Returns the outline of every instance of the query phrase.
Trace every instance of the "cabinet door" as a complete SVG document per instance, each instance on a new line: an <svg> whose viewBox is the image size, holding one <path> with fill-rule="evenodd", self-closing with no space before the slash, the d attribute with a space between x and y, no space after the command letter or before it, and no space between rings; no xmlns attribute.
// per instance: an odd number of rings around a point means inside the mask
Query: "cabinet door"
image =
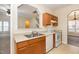
<svg viewBox="0 0 79 59"><path fill-rule="evenodd" d="M46 53L46 48L45 41L46 43L45 38L46 37L42 37L38 38L40 40L34 44L33 43L35 50L34 48L34 53L37 54L42 54Z"/></svg>
<svg viewBox="0 0 79 59"><path fill-rule="evenodd" d="M17 49L17 53L20 54L32 54L33 52L32 48L33 50L33 48L29 46L25 46L27 47L23 47L19 49Z"/></svg>
<svg viewBox="0 0 79 59"><path fill-rule="evenodd" d="M56 46L56 41L55 43L56 37L54 36L56 36L54 32L53 34L53 48L57 47Z"/></svg>
<svg viewBox="0 0 79 59"><path fill-rule="evenodd" d="M41 47L41 53L46 53L46 41L44 40L40 41L39 43Z"/></svg>
<svg viewBox="0 0 79 59"><path fill-rule="evenodd" d="M23 47L19 49L18 49L17 53L20 54L40 54L41 53L41 49L37 41L36 43L34 43L28 46Z"/></svg>
<svg viewBox="0 0 79 59"><path fill-rule="evenodd" d="M43 24L44 26L51 25L51 16L49 14L45 13L43 15Z"/></svg>
<svg viewBox="0 0 79 59"><path fill-rule="evenodd" d="M33 48L34 46L33 51L34 51L33 54L42 54L41 50L41 46L39 42L37 42L33 44Z"/></svg>

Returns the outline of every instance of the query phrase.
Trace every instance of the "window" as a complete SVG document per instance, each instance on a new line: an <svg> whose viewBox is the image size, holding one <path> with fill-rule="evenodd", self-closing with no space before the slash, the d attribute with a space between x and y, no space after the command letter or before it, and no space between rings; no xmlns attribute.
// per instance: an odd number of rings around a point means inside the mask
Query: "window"
<svg viewBox="0 0 79 59"><path fill-rule="evenodd" d="M7 21L4 21L3 24L3 30L4 32L9 30L9 25Z"/></svg>
<svg viewBox="0 0 79 59"><path fill-rule="evenodd" d="M71 20L73 21L68 21L68 31L71 32L79 32L79 20Z"/></svg>
<svg viewBox="0 0 79 59"><path fill-rule="evenodd" d="M76 32L79 32L79 20L76 20Z"/></svg>
<svg viewBox="0 0 79 59"><path fill-rule="evenodd" d="M0 32L10 31L9 30L9 25L8 21L0 21Z"/></svg>
<svg viewBox="0 0 79 59"><path fill-rule="evenodd" d="M69 32L74 32L75 30L75 21L70 21L68 22Z"/></svg>
<svg viewBox="0 0 79 59"><path fill-rule="evenodd" d="M0 21L0 32L2 32L2 21Z"/></svg>

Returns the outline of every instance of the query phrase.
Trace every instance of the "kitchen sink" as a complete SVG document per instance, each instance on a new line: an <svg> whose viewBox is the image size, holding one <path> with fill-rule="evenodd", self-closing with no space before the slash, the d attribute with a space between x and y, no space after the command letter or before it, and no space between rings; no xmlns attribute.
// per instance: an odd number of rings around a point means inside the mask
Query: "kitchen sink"
<svg viewBox="0 0 79 59"><path fill-rule="evenodd" d="M34 37L31 35L23 35L28 38Z"/></svg>
<svg viewBox="0 0 79 59"><path fill-rule="evenodd" d="M41 36L43 34L37 33L39 34L31 34L27 35L29 34L23 35L26 36L27 38L38 37L36 36Z"/></svg>

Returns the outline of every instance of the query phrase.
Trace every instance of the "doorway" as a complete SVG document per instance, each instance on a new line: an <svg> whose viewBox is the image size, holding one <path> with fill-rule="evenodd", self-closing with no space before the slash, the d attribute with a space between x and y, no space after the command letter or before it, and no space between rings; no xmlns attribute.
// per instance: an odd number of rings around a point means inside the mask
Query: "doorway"
<svg viewBox="0 0 79 59"><path fill-rule="evenodd" d="M10 9L10 5L5 5L1 4L0 7L1 7L0 10L0 54L9 54L10 52L10 17L7 12L7 10L9 7ZM6 10L2 9L2 7L6 9ZM8 7L8 8L7 8L7 7Z"/></svg>
<svg viewBox="0 0 79 59"><path fill-rule="evenodd" d="M79 10L75 10L71 12L68 16L68 44L73 45L79 47Z"/></svg>

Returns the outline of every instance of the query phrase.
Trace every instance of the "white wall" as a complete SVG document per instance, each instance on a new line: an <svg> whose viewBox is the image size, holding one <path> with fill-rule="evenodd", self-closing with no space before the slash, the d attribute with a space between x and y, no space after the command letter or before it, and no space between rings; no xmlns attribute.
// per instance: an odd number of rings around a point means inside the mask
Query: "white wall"
<svg viewBox="0 0 79 59"><path fill-rule="evenodd" d="M15 49L14 46L15 48L14 41L14 37L13 39L14 31L18 30L17 29L17 6L19 5L13 4L11 6L11 53L15 53Z"/></svg>
<svg viewBox="0 0 79 59"><path fill-rule="evenodd" d="M40 27L43 28L44 28L43 23L42 19L43 21L43 15L42 17L43 13L45 13L46 12L51 14L55 14L54 11L44 7L39 4L32 4L30 5L36 8L38 8L40 16L39 18L40 20Z"/></svg>
<svg viewBox="0 0 79 59"><path fill-rule="evenodd" d="M18 22L17 15L17 6L19 5L15 4L12 6L12 15L13 27L13 33L20 33L21 31L21 33L25 31L26 33L26 29L18 29L18 25L17 22L18 24L17 20ZM42 19L42 14L45 12L47 12L51 14L55 14L51 11L53 10L50 10L47 8L40 6L40 3L39 5L37 4L32 4L30 5L36 8L38 8L40 16L39 14L39 16L40 22L39 20L40 24L40 28L44 28L42 22L43 24ZM32 29L29 30L32 31ZM27 30L28 32L30 31L28 30ZM35 30L37 30L36 28Z"/></svg>
<svg viewBox="0 0 79 59"><path fill-rule="evenodd" d="M18 5L14 4L12 6L11 4L12 14L12 26L13 24L12 29L14 33L17 29L17 6Z"/></svg>
<svg viewBox="0 0 79 59"><path fill-rule="evenodd" d="M70 12L74 10L79 9L79 5L70 5L65 7L54 11L58 17L58 25L57 29L63 30L62 31L62 37L63 43L67 43L67 16Z"/></svg>

